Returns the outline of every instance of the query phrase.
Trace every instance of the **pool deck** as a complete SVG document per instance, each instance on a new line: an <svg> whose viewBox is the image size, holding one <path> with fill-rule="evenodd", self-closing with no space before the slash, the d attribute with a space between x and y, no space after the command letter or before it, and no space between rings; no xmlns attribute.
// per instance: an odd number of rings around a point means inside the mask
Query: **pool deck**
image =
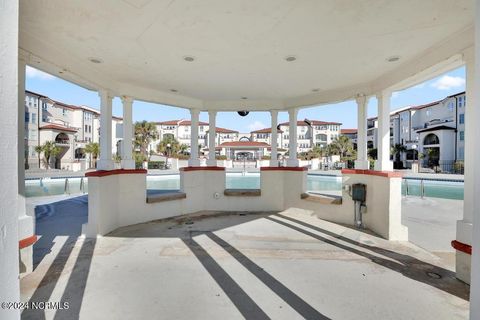
<svg viewBox="0 0 480 320"><path fill-rule="evenodd" d="M389 242L373 235L312 217L302 210L291 209L278 213L235 213L231 214L204 212L186 217L153 222L121 228L104 237L87 240L80 236L80 226L86 219L85 195L48 204L47 213L37 220L37 230L41 237L36 246L36 270L21 280L22 299L36 301L66 301L70 303L69 310L45 311L45 319L141 319L243 319L467 319L469 286L455 279L450 267L436 255L408 242ZM44 311L27 310L22 313L22 319L38 319ZM414 200L406 199L407 206L419 206ZM410 216L405 216L410 223L420 223ZM433 204L424 202L424 207L429 208ZM439 203L441 209L446 203Z"/></svg>

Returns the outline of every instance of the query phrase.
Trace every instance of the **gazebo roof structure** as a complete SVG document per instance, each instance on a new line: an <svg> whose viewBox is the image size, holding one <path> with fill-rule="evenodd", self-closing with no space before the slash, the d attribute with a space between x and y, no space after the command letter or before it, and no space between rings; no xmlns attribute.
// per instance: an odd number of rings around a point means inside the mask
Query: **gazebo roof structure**
<svg viewBox="0 0 480 320"><path fill-rule="evenodd" d="M370 95L392 86L400 88L412 85L422 80L422 72L435 65L436 71L443 71L461 63L456 54L473 43L473 2L468 0L380 1L284 1L270 0L248 3L241 1L220 2L212 0L193 2L185 0L171 1L127 0L84 1L71 3L60 0L20 2L20 49L31 65L91 89L107 89L117 95L128 95L135 99L189 108L224 111L285 109L308 106L350 99L359 93Z"/></svg>

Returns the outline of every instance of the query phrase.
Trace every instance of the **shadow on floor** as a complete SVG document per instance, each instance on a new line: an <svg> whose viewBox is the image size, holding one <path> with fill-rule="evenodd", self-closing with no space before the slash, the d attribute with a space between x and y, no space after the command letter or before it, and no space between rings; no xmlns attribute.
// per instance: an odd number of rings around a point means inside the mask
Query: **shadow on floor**
<svg viewBox="0 0 480 320"><path fill-rule="evenodd" d="M417 259L411 256L356 241L342 236L338 234L281 214L276 214L271 217L265 217L269 220L324 242L342 249L356 254L366 258L375 263L400 273L405 276L413 280L419 281L456 296L467 301L469 300L469 291L470 287L466 284L456 279L454 272L425 262ZM380 257L369 253L343 244L281 220L276 219L276 216L294 223L342 241L373 252L384 257ZM440 276L437 280L437 275Z"/></svg>
<svg viewBox="0 0 480 320"><path fill-rule="evenodd" d="M38 267L46 255L50 253L58 236L63 236L67 238L28 302L68 302L68 309L56 310L55 319L78 319L87 279L95 246L95 239L86 239L82 244L61 299L61 301L51 301L50 298L81 233L82 225L88 221L88 195L81 196L35 207L36 225L36 234L41 237L33 246L34 268ZM45 319L44 310L34 309L27 309L22 312L21 319Z"/></svg>

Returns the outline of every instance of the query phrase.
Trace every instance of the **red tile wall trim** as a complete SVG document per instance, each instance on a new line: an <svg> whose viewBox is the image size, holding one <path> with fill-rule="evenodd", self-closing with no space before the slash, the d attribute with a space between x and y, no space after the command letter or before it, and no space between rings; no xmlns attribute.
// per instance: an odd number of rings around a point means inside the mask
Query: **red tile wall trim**
<svg viewBox="0 0 480 320"><path fill-rule="evenodd" d="M260 170L263 171L307 171L308 169L308 167L261 167Z"/></svg>
<svg viewBox="0 0 480 320"><path fill-rule="evenodd" d="M471 255L472 253L472 248L470 245L462 243L456 240L453 240L451 243L452 247L457 250L465 253Z"/></svg>
<svg viewBox="0 0 480 320"><path fill-rule="evenodd" d="M31 236L26 238L19 241L19 249L22 249L32 245L36 242L38 238L37 235L33 235Z"/></svg>
<svg viewBox="0 0 480 320"><path fill-rule="evenodd" d="M148 170L142 169L117 169L115 170L100 170L89 172L84 175L87 177L101 177L113 175L130 174L146 174Z"/></svg>
<svg viewBox="0 0 480 320"><path fill-rule="evenodd" d="M401 177L404 175L400 172L390 171L378 171L372 170L352 169L342 169L342 174L356 174L371 175L385 177L390 178L397 177Z"/></svg>
<svg viewBox="0 0 480 320"><path fill-rule="evenodd" d="M178 170L186 172L189 171L225 171L225 167L211 166L190 166L188 167L183 167Z"/></svg>

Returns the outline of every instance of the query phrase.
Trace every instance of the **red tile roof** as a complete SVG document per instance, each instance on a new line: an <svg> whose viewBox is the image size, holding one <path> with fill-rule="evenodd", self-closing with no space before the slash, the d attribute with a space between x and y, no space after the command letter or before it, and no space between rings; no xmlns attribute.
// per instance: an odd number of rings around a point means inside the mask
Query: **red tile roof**
<svg viewBox="0 0 480 320"><path fill-rule="evenodd" d="M74 110L82 110L86 111L91 112L97 115L100 115L100 111L96 109L85 106L79 106L68 104L58 101L55 100L46 96L32 91L26 90L25 91L27 94L34 95L40 98L49 100L53 104L57 106L57 107L69 109ZM123 118L122 117L112 116L113 119L119 120L123 120Z"/></svg>
<svg viewBox="0 0 480 320"><path fill-rule="evenodd" d="M341 125L341 123L335 122L328 122L317 120L310 120L312 126L319 125ZM301 121L297 121L297 126L307 126L307 125L303 120ZM289 126L289 122L285 122L278 124L281 126Z"/></svg>
<svg viewBox="0 0 480 320"><path fill-rule="evenodd" d="M340 132L342 134L353 134L357 133L357 129L341 129Z"/></svg>
<svg viewBox="0 0 480 320"><path fill-rule="evenodd" d="M237 131L225 128L217 127L216 128L216 133L240 133Z"/></svg>
<svg viewBox="0 0 480 320"><path fill-rule="evenodd" d="M157 125L172 125L185 126L189 126L191 125L191 121L189 120L167 120L169 121L156 122ZM208 123L200 121L199 124L200 125L208 125Z"/></svg>
<svg viewBox="0 0 480 320"><path fill-rule="evenodd" d="M256 131L251 131L251 133L271 133L272 129L271 131L271 128L263 128L265 129L254 130ZM281 130L277 130L277 132L282 133L284 132Z"/></svg>
<svg viewBox="0 0 480 320"><path fill-rule="evenodd" d="M233 141L231 142L225 142L221 144L220 143L220 147L252 147L265 148L271 146L268 144L263 142L249 141Z"/></svg>
<svg viewBox="0 0 480 320"><path fill-rule="evenodd" d="M38 129L43 130L54 130L72 132L77 132L78 130L73 128L69 128L61 125L55 124L50 124L43 126Z"/></svg>

